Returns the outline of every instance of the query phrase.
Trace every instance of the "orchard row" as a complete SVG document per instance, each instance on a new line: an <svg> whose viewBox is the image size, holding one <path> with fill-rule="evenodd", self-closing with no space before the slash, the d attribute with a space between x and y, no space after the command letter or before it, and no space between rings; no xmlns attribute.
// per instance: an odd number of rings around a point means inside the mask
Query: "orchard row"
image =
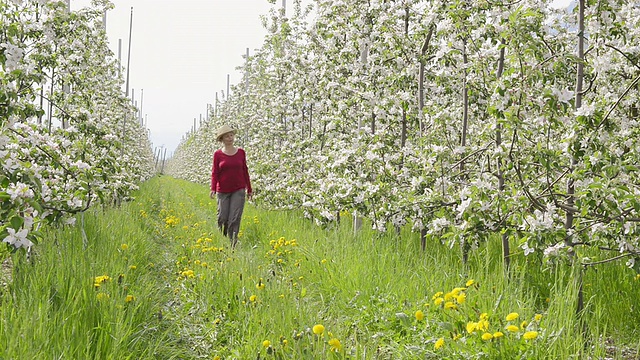
<svg viewBox="0 0 640 360"><path fill-rule="evenodd" d="M0 113L0 220L0 238L12 248L28 248L39 239L39 229L44 224L72 224L75 220L74 215L97 203L110 204L126 200L139 183L153 174L153 156L146 131L135 119L135 109L122 91L123 79L121 68L109 50L101 15L111 4L105 1L98 2L92 7L71 13L64 1L27 0L22 1L4 1L0 3Z"/></svg>

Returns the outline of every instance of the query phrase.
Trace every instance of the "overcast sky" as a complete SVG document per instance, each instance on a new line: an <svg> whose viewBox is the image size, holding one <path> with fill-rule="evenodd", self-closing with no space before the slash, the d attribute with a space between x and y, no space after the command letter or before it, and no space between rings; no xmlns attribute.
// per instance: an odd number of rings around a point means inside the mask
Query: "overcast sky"
<svg viewBox="0 0 640 360"><path fill-rule="evenodd" d="M260 15L266 15L271 7L282 7L282 0L276 0L273 5L266 0L110 0L116 7L107 13L107 32L111 48L117 58L119 38L122 42L121 57L122 64L126 67L131 10L133 6L133 20L130 68L130 87L147 122L153 147L166 147L168 156L175 150L182 136L192 128L194 119L206 118L207 104L213 104L217 91L219 97L226 91L228 74L232 85L238 83L243 75L234 68L243 65L247 47L253 55L254 49L261 48L266 32L260 20ZM71 0L71 9L75 10L89 5L91 0ZM287 15L292 14L293 0L287 0ZM567 4L571 0L554 0L559 5Z"/></svg>

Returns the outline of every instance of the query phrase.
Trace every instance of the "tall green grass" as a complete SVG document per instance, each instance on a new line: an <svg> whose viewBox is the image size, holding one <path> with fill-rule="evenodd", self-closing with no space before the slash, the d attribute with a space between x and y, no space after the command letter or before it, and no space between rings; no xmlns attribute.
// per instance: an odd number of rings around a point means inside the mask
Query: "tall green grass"
<svg viewBox="0 0 640 360"><path fill-rule="evenodd" d="M321 229L295 212L265 211L248 204L243 218L240 242L235 251L217 229L214 203L205 187L161 176L143 184L136 201L116 209L96 210L84 216L88 247L84 250L80 227L54 230L29 261L19 254L13 255L14 282L2 295L2 358L74 358L279 359L467 359L545 359L600 358L629 359L638 356L638 311L640 283L633 272L617 262L591 269L547 264L540 257L515 254L509 271L501 263L501 243L497 237L472 252L468 264L462 264L459 250L430 239L425 253L420 250L418 235L405 230L380 234L365 226L354 234L348 215L339 223ZM579 274L583 275L586 305L581 317L575 314ZM112 279L95 288L95 276L108 275ZM483 319L488 321L479 331L471 326ZM537 331L536 338L525 340L525 332ZM517 320L506 320L508 313L518 313ZM499 335L503 337L482 340L484 334ZM517 332L508 332L507 325L517 326ZM127 295L136 299L127 303Z"/></svg>

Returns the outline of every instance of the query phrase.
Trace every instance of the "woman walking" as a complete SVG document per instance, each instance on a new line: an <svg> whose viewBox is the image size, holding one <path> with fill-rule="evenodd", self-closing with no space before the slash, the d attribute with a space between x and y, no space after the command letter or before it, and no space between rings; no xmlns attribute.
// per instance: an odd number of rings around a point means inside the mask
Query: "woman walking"
<svg viewBox="0 0 640 360"><path fill-rule="evenodd" d="M223 234L231 239L231 247L235 248L238 238L238 234L245 201L245 194L250 201L252 194L252 190L246 162L246 155L243 149L234 146L235 135L236 131L231 127L224 125L217 130L217 141L223 144L222 148L214 152L211 179L211 191L210 196L212 200L217 193L218 215L218 225Z"/></svg>

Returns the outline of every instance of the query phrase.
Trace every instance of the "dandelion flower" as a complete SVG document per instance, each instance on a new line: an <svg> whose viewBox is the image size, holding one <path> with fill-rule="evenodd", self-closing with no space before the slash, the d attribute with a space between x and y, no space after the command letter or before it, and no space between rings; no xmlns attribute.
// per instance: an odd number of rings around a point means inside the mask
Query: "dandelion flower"
<svg viewBox="0 0 640 360"><path fill-rule="evenodd" d="M463 304L466 300L466 294L464 293L460 293L456 298L456 302L459 304Z"/></svg>
<svg viewBox="0 0 640 360"><path fill-rule="evenodd" d="M442 304L444 300L442 297L439 297L435 299L434 302L435 305L438 306Z"/></svg>
<svg viewBox="0 0 640 360"><path fill-rule="evenodd" d="M268 340L264 340L262 344L264 348L267 348L271 346L271 342Z"/></svg>
<svg viewBox="0 0 640 360"><path fill-rule="evenodd" d="M536 314L534 318L536 322L540 322L542 318L542 315L540 314Z"/></svg>
<svg viewBox="0 0 640 360"><path fill-rule="evenodd" d="M487 331L489 327L489 322L486 320L480 320L477 324L477 329L483 331Z"/></svg>
<svg viewBox="0 0 640 360"><path fill-rule="evenodd" d="M466 288L459 287L452 289L451 293L453 296L454 297L458 296L462 291L466 290Z"/></svg>
<svg viewBox="0 0 640 360"><path fill-rule="evenodd" d="M342 346L340 342L337 338L332 338L332 339L328 341L328 343L330 346L330 351L337 352L341 351L342 347Z"/></svg>
<svg viewBox="0 0 640 360"><path fill-rule="evenodd" d="M251 302L255 302L257 300L257 296L255 295L251 295L249 299Z"/></svg>
<svg viewBox="0 0 640 360"><path fill-rule="evenodd" d="M511 332L515 332L519 331L519 328L517 326L513 325L510 325L506 327L506 331L507 330Z"/></svg>
<svg viewBox="0 0 640 360"><path fill-rule="evenodd" d="M441 291L433 295L432 300L435 300L443 295L443 292Z"/></svg>
<svg viewBox="0 0 640 360"><path fill-rule="evenodd" d="M516 320L519 316L519 314L514 312L507 314L506 319L507 321L511 321Z"/></svg>
<svg viewBox="0 0 640 360"><path fill-rule="evenodd" d="M481 335L482 340L487 341L491 340L492 338L493 340L493 335L490 333L483 333L482 337Z"/></svg>
<svg viewBox="0 0 640 360"><path fill-rule="evenodd" d="M451 301L447 301L444 306L445 309L452 309L456 310L458 308L456 304L455 304Z"/></svg>
<svg viewBox="0 0 640 360"><path fill-rule="evenodd" d="M132 295L127 295L125 299L125 303L126 302L128 303L134 301L135 299L136 298Z"/></svg>
<svg viewBox="0 0 640 360"><path fill-rule="evenodd" d="M128 244L121 244L121 249L126 251L129 247Z"/></svg>
<svg viewBox="0 0 640 360"><path fill-rule="evenodd" d="M434 347L434 349L437 350L443 347L444 345L444 338L440 338L435 342Z"/></svg>
<svg viewBox="0 0 640 360"><path fill-rule="evenodd" d="M494 339L497 339L504 336L504 334L502 332L498 331L494 333L493 336Z"/></svg>
<svg viewBox="0 0 640 360"><path fill-rule="evenodd" d="M110 280L110 277L106 275L101 275L103 276L99 276L95 277L94 282L94 286L96 287L100 287L102 283L103 283Z"/></svg>
<svg viewBox="0 0 640 360"><path fill-rule="evenodd" d="M466 326L466 329L469 334L473 333L477 328L477 325L479 325L475 322L468 322Z"/></svg>
<svg viewBox="0 0 640 360"><path fill-rule="evenodd" d="M474 283L475 285L475 281L472 279L471 279L467 281L465 285L467 286L465 287L469 287L473 285Z"/></svg>
<svg viewBox="0 0 640 360"><path fill-rule="evenodd" d="M529 331L523 334L523 338L526 340L532 340L538 337L538 332L536 331Z"/></svg>
<svg viewBox="0 0 640 360"><path fill-rule="evenodd" d="M527 321L524 321L522 322L520 327L523 329L525 329L527 327L528 323Z"/></svg>
<svg viewBox="0 0 640 360"><path fill-rule="evenodd" d="M323 334L325 330L325 328L323 325L319 324L315 325L314 325L312 330L314 334L319 335Z"/></svg>
<svg viewBox="0 0 640 360"><path fill-rule="evenodd" d="M424 318L424 314L421 310L417 310L415 313L415 317L418 321L422 321Z"/></svg>
<svg viewBox="0 0 640 360"><path fill-rule="evenodd" d="M101 292L96 295L97 300L101 301L104 300L108 299L109 297L110 296L106 293Z"/></svg>

